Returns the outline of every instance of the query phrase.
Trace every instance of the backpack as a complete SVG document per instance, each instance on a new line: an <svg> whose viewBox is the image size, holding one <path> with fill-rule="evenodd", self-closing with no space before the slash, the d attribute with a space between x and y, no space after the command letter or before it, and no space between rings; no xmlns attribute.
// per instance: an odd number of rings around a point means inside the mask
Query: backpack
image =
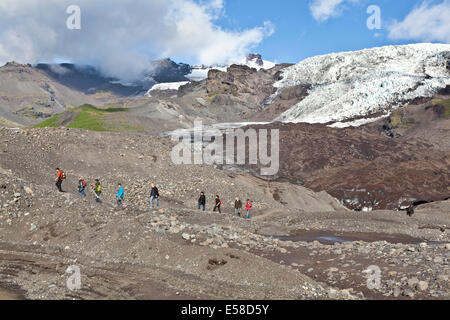
<svg viewBox="0 0 450 320"><path fill-rule="evenodd" d="M63 180L67 179L66 178L66 175L64 171L61 171L61 175L60 179Z"/></svg>
<svg viewBox="0 0 450 320"><path fill-rule="evenodd" d="M101 192L101 184L97 184L95 188L96 193L97 192Z"/></svg>

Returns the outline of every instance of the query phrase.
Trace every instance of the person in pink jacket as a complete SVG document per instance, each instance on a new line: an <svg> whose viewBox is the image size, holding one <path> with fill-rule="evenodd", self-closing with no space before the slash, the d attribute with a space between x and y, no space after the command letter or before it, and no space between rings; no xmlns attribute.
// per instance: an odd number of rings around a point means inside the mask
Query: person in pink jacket
<svg viewBox="0 0 450 320"><path fill-rule="evenodd" d="M247 203L245 205L247 212L246 218L249 219L251 218L250 213L252 209L252 204L250 200L248 199L247 198Z"/></svg>

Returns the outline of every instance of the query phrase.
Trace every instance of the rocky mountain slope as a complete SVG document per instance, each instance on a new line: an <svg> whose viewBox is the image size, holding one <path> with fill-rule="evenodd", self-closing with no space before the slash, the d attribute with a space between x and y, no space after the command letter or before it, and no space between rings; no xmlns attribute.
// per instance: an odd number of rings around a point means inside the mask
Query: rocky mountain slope
<svg viewBox="0 0 450 320"><path fill-rule="evenodd" d="M195 69L186 64L176 63L169 59L153 61L150 68L141 74L141 78L129 83L125 83L115 78L105 76L94 67L71 64L39 64L35 66L12 63L0 68L0 110L1 124L11 127L35 124L72 107L87 104L97 106L120 105L126 107L138 107L135 113L145 118L144 127L156 133L153 119L156 113L167 125L157 125L161 129L184 127L197 116L209 122L236 121L260 110L263 100L273 93L272 85L276 80L273 76L274 72L265 73L267 69L274 67L274 63L262 60L261 56L253 54L246 58L238 65L231 66L220 68L221 72L212 67ZM200 82L191 82L190 75L197 71L196 79ZM240 92L226 88L231 86L239 87ZM180 87L188 84L187 88L177 91ZM220 79L216 78L216 74L222 74ZM282 67L276 67L277 72ZM168 111L164 106L170 106ZM151 113L152 117L145 117Z"/></svg>
<svg viewBox="0 0 450 320"><path fill-rule="evenodd" d="M450 197L450 151L448 141L450 141L450 118L448 112L449 95L438 95L436 100L430 99L409 105L393 112L391 116L368 125L356 128L331 128L321 124L289 123L274 123L266 125L252 125L251 128L280 129L280 170L277 177L282 180L287 180L307 187L317 191L325 190L351 209L368 210L384 208L395 209L415 203L443 200ZM256 167L249 167L255 173L259 171Z"/></svg>
<svg viewBox="0 0 450 320"><path fill-rule="evenodd" d="M234 64L238 65L245 66L256 69L258 71L262 69L268 70L276 66L276 63L269 61L263 60L260 54L251 53L246 57L244 57L241 61L237 61L233 63L227 65L205 66L206 65L192 66L191 69L191 73L186 76L192 81L201 81L207 79L209 71L214 70L223 71L221 72L226 72L227 68Z"/></svg>
<svg viewBox="0 0 450 320"><path fill-rule="evenodd" d="M0 68L0 125L15 126L35 124L64 111L71 107L86 103L90 103L96 105L105 105L117 100L114 95L104 94L86 95L79 91L71 88L52 79L44 72L29 65L23 65L15 63L9 63Z"/></svg>
<svg viewBox="0 0 450 320"><path fill-rule="evenodd" d="M195 120L200 119L206 124L211 124L227 122L242 122L251 119L260 112L267 98L274 93L273 83L277 81L280 70L288 65L280 65L268 70L263 69L257 70L244 65L232 65L226 71L210 70L207 79L198 82L167 84L157 84L155 90L150 90L148 96L132 99L127 99L123 103L129 109L131 114L150 120L152 125L144 128L155 134L180 128L192 128ZM166 90L157 90L161 87Z"/></svg>

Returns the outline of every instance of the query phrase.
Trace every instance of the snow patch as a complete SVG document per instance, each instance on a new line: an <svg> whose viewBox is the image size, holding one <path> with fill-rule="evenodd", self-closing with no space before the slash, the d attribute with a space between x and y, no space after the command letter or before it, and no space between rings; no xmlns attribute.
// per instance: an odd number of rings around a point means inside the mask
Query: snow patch
<svg viewBox="0 0 450 320"><path fill-rule="evenodd" d="M241 65L245 65L251 68L254 68L258 70L265 69L270 69L276 66L276 63L264 60L262 60L262 65L258 64L256 59L244 58L240 61L223 66L194 66L191 73L186 76L189 80L194 81L201 81L207 78L209 70L218 70L224 72L226 72L229 66L233 64Z"/></svg>
<svg viewBox="0 0 450 320"><path fill-rule="evenodd" d="M151 97L151 92L154 91L159 91L174 90L178 90L180 87L189 83L189 81L182 81L184 82L180 82L162 83L156 84L149 90L148 91L146 95L150 97Z"/></svg>
<svg viewBox="0 0 450 320"><path fill-rule="evenodd" d="M216 66L210 67L200 66L196 66L192 68L192 72L185 77L189 79L189 80L194 81L201 81L207 79L209 71L215 69L213 70L218 70L224 72L228 71L227 70L227 66Z"/></svg>
<svg viewBox="0 0 450 320"><path fill-rule="evenodd" d="M258 71L262 69L270 69L276 66L276 64L272 62L264 60L262 60L263 64L264 65L259 65L256 60L257 59L251 59L245 58L238 64L248 66L248 67L257 69Z"/></svg>

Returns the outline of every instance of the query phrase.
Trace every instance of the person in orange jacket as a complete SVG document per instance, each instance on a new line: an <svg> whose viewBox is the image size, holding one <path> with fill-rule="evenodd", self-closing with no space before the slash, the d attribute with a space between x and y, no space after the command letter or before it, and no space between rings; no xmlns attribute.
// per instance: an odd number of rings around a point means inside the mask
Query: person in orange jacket
<svg viewBox="0 0 450 320"><path fill-rule="evenodd" d="M62 183L65 179L66 178L65 174L60 168L56 168L57 174L57 178L55 179L56 185L58 189L59 192L63 192L62 187Z"/></svg>

